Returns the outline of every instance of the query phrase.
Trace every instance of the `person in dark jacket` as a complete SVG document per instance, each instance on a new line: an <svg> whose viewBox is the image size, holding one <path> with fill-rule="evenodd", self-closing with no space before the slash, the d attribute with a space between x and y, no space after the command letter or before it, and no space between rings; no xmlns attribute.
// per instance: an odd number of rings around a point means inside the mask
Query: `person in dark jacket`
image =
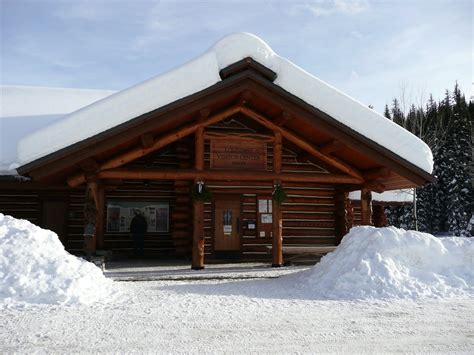
<svg viewBox="0 0 474 355"><path fill-rule="evenodd" d="M144 235L147 230L147 222L142 212L140 211L135 211L135 215L132 220L130 226L130 232L131 232L134 244L134 254L137 256L143 256L144 240Z"/></svg>

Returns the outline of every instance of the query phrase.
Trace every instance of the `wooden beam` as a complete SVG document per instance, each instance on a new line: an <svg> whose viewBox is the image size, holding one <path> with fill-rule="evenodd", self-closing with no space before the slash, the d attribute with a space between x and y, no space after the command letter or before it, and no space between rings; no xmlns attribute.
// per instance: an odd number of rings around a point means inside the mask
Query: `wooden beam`
<svg viewBox="0 0 474 355"><path fill-rule="evenodd" d="M97 211L96 234L96 249L104 249L104 226L105 192L105 186L101 183L99 183L97 189Z"/></svg>
<svg viewBox="0 0 474 355"><path fill-rule="evenodd" d="M199 171L204 169L204 127L198 127L195 133L195 169Z"/></svg>
<svg viewBox="0 0 474 355"><path fill-rule="evenodd" d="M99 205L98 192L98 184L96 180L89 180L87 183L85 196L84 207L84 219L83 248L86 255L89 260L91 256L96 250L96 238L98 215L98 210L97 206Z"/></svg>
<svg viewBox="0 0 474 355"><path fill-rule="evenodd" d="M280 127L263 116L250 109L245 107L241 107L241 112L252 118L266 127L272 130L277 130L281 132L282 136L320 160L336 168L341 171L350 175L358 179L359 182L364 180L362 173L357 169L344 162L340 161L339 159L322 154L317 148L302 138L291 132L281 127Z"/></svg>
<svg viewBox="0 0 474 355"><path fill-rule="evenodd" d="M368 180L370 181L366 181L363 185L365 189L374 191L380 193L384 192L386 189L385 185L380 182L376 180Z"/></svg>
<svg viewBox="0 0 474 355"><path fill-rule="evenodd" d="M270 181L278 179L284 182L306 182L336 184L356 184L360 183L359 179L345 175L323 174L311 174L285 173L277 174L273 172L257 171L227 170L203 170L203 171L184 169L168 170L134 170L117 168L99 172L98 177L102 179L115 179L148 180L193 180L197 177L210 181L230 180L245 181Z"/></svg>
<svg viewBox="0 0 474 355"><path fill-rule="evenodd" d="M80 163L79 165L83 171L90 173L90 172L94 172L99 168L99 164L93 159L92 158L88 158Z"/></svg>
<svg viewBox="0 0 474 355"><path fill-rule="evenodd" d="M344 144L341 142L337 140L331 140L330 142L320 147L320 149L319 149L321 153L326 155L340 150L344 148Z"/></svg>
<svg viewBox="0 0 474 355"><path fill-rule="evenodd" d="M191 268L195 270L200 270L204 268L204 203L201 201L193 201L193 228L192 263Z"/></svg>
<svg viewBox="0 0 474 355"><path fill-rule="evenodd" d="M253 95L249 90L245 90L240 94L238 104L243 106L248 105L250 101L253 97Z"/></svg>
<svg viewBox="0 0 474 355"><path fill-rule="evenodd" d="M275 131L274 135L273 150L273 170L275 174L280 174L282 170L282 136L280 132L279 131Z"/></svg>
<svg viewBox="0 0 474 355"><path fill-rule="evenodd" d="M193 200L193 223L192 246L192 263L191 268L195 270L199 270L204 268L204 205L203 201ZM194 167L197 172L201 172L204 168L204 127L198 127L195 133L195 162ZM194 180L195 185L203 178L201 176L197 176Z"/></svg>
<svg viewBox="0 0 474 355"><path fill-rule="evenodd" d="M272 206L272 267L281 267L283 264L283 226L281 206L278 202L274 200ZM275 139L273 143L273 170L276 175L280 175L282 170L282 137L280 131L275 131L274 133ZM281 184L281 179L276 179L272 181L274 185Z"/></svg>
<svg viewBox="0 0 474 355"><path fill-rule="evenodd" d="M140 139L142 148L146 149L150 148L153 144L154 142L154 138L152 134L150 133L145 133L140 136Z"/></svg>
<svg viewBox="0 0 474 355"><path fill-rule="evenodd" d="M378 168L364 171L363 174L365 179L368 180L373 180L381 178L388 178L391 174L391 170L385 167L380 167L382 168Z"/></svg>
<svg viewBox="0 0 474 355"><path fill-rule="evenodd" d="M366 189L362 189L361 192L361 198L360 202L361 206L361 224L364 225L372 225L372 202L371 191Z"/></svg>
<svg viewBox="0 0 474 355"><path fill-rule="evenodd" d="M163 136L155 140L153 144L149 148L137 147L110 159L101 164L98 171L116 168L146 155L193 133L200 127L204 127L216 123L233 114L239 112L240 108L238 107L231 107L208 118L201 122L196 122L179 129ZM67 181L69 186L73 187L81 185L85 182L84 174L78 174L70 177Z"/></svg>
<svg viewBox="0 0 474 355"><path fill-rule="evenodd" d="M278 126L283 126L289 121L292 119L292 115L286 111L284 111L274 120L274 124Z"/></svg>

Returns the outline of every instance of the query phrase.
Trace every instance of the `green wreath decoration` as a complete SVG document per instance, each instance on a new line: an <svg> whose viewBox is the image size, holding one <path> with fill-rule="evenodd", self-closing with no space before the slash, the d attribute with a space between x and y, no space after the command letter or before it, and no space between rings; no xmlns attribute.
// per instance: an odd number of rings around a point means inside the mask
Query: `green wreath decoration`
<svg viewBox="0 0 474 355"><path fill-rule="evenodd" d="M203 183L196 183L191 190L191 196L193 200L197 201L210 202L212 199L212 194L208 187Z"/></svg>
<svg viewBox="0 0 474 355"><path fill-rule="evenodd" d="M279 204L281 204L286 201L287 197L287 195L285 191L281 185L280 184L276 184L278 185L275 185L274 190L272 194L273 199Z"/></svg>

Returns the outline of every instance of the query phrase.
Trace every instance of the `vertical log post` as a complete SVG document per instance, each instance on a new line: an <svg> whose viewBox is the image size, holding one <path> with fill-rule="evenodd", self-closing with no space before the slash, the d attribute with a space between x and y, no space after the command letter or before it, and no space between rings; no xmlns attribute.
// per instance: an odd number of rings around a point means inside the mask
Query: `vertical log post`
<svg viewBox="0 0 474 355"><path fill-rule="evenodd" d="M373 205L373 222L375 227L385 227L387 224L387 220L385 212L385 207L382 205Z"/></svg>
<svg viewBox="0 0 474 355"><path fill-rule="evenodd" d="M273 215L272 222L273 220L272 245L272 267L281 267L283 264L283 251L282 253L283 242L282 213L280 204L273 200ZM275 139L273 145L273 169L275 173L280 174L282 169L282 137L280 131L275 131ZM274 184L281 184L281 180L274 180Z"/></svg>
<svg viewBox="0 0 474 355"><path fill-rule="evenodd" d="M338 245L340 243L344 235L348 233L348 232L352 226L351 214L352 214L350 201L348 197L348 192L341 189L336 189L335 193L336 215L336 226L335 230L337 242Z"/></svg>
<svg viewBox="0 0 474 355"><path fill-rule="evenodd" d="M193 232L192 255L192 264L191 268L194 270L200 270L204 268L204 202L195 200L193 203ZM200 171L204 169L204 127L199 127L195 133L195 169ZM194 181L195 184L201 180L199 176Z"/></svg>
<svg viewBox="0 0 474 355"><path fill-rule="evenodd" d="M105 188L103 184L99 183L97 190L97 211L96 234L96 248L100 250L104 250L104 215L105 193Z"/></svg>
<svg viewBox="0 0 474 355"><path fill-rule="evenodd" d="M98 216L98 211L97 207L98 203L98 184L96 178L90 178L87 182L85 194L84 209L84 228L83 232L84 242L84 253L89 261L96 250L96 231Z"/></svg>
<svg viewBox="0 0 474 355"><path fill-rule="evenodd" d="M361 206L361 225L372 225L372 202L371 191L366 189L362 189L361 192L361 200L360 198Z"/></svg>

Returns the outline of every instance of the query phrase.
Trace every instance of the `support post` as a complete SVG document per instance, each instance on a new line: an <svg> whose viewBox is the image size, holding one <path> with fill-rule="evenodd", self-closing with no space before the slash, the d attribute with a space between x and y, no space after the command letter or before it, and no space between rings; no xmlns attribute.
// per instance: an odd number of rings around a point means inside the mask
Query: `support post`
<svg viewBox="0 0 474 355"><path fill-rule="evenodd" d="M349 200L348 196L348 192L341 189L336 189L335 193L336 213L336 231L337 244L339 244L344 236L346 235L352 226L352 217L351 219L352 211L352 207Z"/></svg>
<svg viewBox="0 0 474 355"><path fill-rule="evenodd" d="M84 253L89 261L96 250L96 231L98 216L98 211L97 207L98 203L98 185L97 180L93 178L88 181L86 186L84 206L84 228L83 232L84 242L83 249L84 247Z"/></svg>
<svg viewBox="0 0 474 355"><path fill-rule="evenodd" d="M100 250L104 249L104 216L105 194L105 186L99 182L97 190L97 211L96 234L96 248Z"/></svg>
<svg viewBox="0 0 474 355"><path fill-rule="evenodd" d="M360 198L361 206L361 224L364 225L372 225L372 202L371 191L366 189L362 189L361 192L361 200Z"/></svg>
<svg viewBox="0 0 474 355"><path fill-rule="evenodd" d="M193 203L193 231L192 254L192 263L191 268L195 270L200 270L204 268L204 202L195 200ZM195 169L201 172L204 168L204 129L201 125L195 132ZM194 181L195 184L201 181L201 177L197 177Z"/></svg>
<svg viewBox="0 0 474 355"><path fill-rule="evenodd" d="M282 253L283 242L282 213L280 204L273 200L273 215L272 219L273 223L272 240L272 267L281 267L283 264L283 251ZM275 131L275 139L273 145L273 169L276 174L280 174L282 169L282 137L280 131ZM278 179L274 180L274 185L281 184L281 180Z"/></svg>
<svg viewBox="0 0 474 355"><path fill-rule="evenodd" d="M385 227L387 224L387 220L385 212L385 206L381 205L376 204L378 205L373 205L373 222L375 227Z"/></svg>

